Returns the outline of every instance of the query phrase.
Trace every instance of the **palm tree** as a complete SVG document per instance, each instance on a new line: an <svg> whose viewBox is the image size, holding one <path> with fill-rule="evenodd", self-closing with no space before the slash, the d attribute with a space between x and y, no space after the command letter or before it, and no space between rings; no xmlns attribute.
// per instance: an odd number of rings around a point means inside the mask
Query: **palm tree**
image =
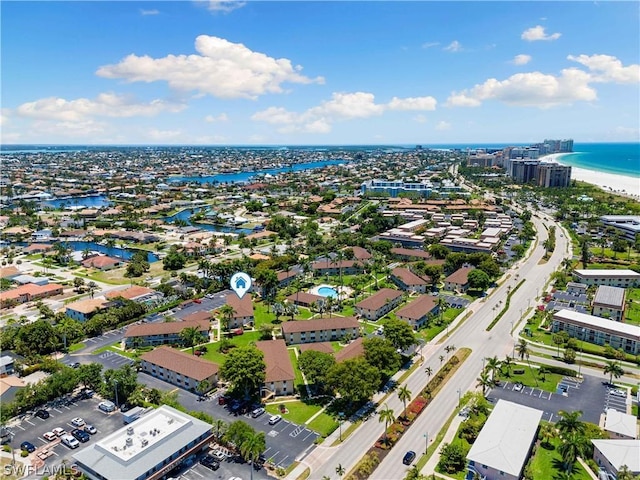
<svg viewBox="0 0 640 480"><path fill-rule="evenodd" d="M441 365L444 360L446 358L442 355L440 355L439 358Z"/></svg>
<svg viewBox="0 0 640 480"><path fill-rule="evenodd" d="M501 362L499 361L497 355L493 357L487 358L486 369L487 371L491 373L491 380L495 385L495 381L497 376L497 372L500 372Z"/></svg>
<svg viewBox="0 0 640 480"><path fill-rule="evenodd" d="M502 362L502 366L505 366L507 369L507 377L510 377L511 371L511 365L513 365L513 360L511 356L507 355L506 355L504 360Z"/></svg>
<svg viewBox="0 0 640 480"><path fill-rule="evenodd" d="M180 337L184 344L188 347L192 347L192 356L195 352L195 346L201 338L201 336L198 327L186 327L180 331Z"/></svg>
<svg viewBox="0 0 640 480"><path fill-rule="evenodd" d="M438 309L438 313L439 325L442 325L443 320L444 308L447 304L446 299L442 296L438 296L436 304L437 304Z"/></svg>
<svg viewBox="0 0 640 480"><path fill-rule="evenodd" d="M431 376L433 373L433 369L429 366L428 365L425 369L425 373L426 373L428 377L428 381L429 381Z"/></svg>
<svg viewBox="0 0 640 480"><path fill-rule="evenodd" d="M398 396L399 400L403 403L403 416L406 416L406 406L407 402L411 400L411 396L412 392L410 391L406 385L404 385L398 389Z"/></svg>
<svg viewBox="0 0 640 480"><path fill-rule="evenodd" d="M557 432L555 426L550 423L543 423L540 429L540 435L542 439L542 443L546 444L547 446L550 444L550 440L556 436Z"/></svg>
<svg viewBox="0 0 640 480"><path fill-rule="evenodd" d="M91 299L92 298L94 297L94 293L98 288L97 284L93 281L89 281L91 282L88 282L87 287L90 294Z"/></svg>
<svg viewBox="0 0 640 480"><path fill-rule="evenodd" d="M521 338L515 348L521 361L522 360L526 359L531 372L532 368L529 360L530 352L527 341L525 339ZM537 388L538 384L537 377L534 374L534 378Z"/></svg>
<svg viewBox="0 0 640 480"><path fill-rule="evenodd" d="M221 320L223 328L228 332L230 328L231 323L236 312L234 308L230 304L225 304L219 309L221 316Z"/></svg>
<svg viewBox="0 0 640 480"><path fill-rule="evenodd" d="M603 370L605 374L610 374L609 384L612 384L613 376L617 379L621 377L625 373L621 366L619 362L609 360L606 363Z"/></svg>
<svg viewBox="0 0 640 480"><path fill-rule="evenodd" d="M225 433L228 427L228 425L224 420L220 419L215 419L213 425L215 431L215 435L218 440L222 438L222 437Z"/></svg>
<svg viewBox="0 0 640 480"><path fill-rule="evenodd" d="M385 424L384 438L384 442L387 443L387 431L389 424L392 424L395 420L394 411L385 403L385 407L379 411L378 416L379 414L379 422L384 422Z"/></svg>
<svg viewBox="0 0 640 480"><path fill-rule="evenodd" d="M346 473L346 469L340 464L335 468L336 473L340 478Z"/></svg>
<svg viewBox="0 0 640 480"><path fill-rule="evenodd" d="M585 440L583 436L577 433L571 433L564 438L562 443L559 448L559 452L562 457L565 468L568 473L573 469L573 465L578 457L581 455L584 450L585 444Z"/></svg>
<svg viewBox="0 0 640 480"><path fill-rule="evenodd" d="M486 389L492 387L493 385L493 381L490 377L488 373L485 371L480 372L480 376L476 379L478 383L477 382L476 387L481 386L482 388L482 393L484 397L486 393Z"/></svg>
<svg viewBox="0 0 640 480"><path fill-rule="evenodd" d="M251 465L250 474L251 480L253 479L253 466L254 462L266 449L265 433L261 431L259 432L253 431L246 434L246 435L240 446L240 452L245 459L250 460Z"/></svg>
<svg viewBox="0 0 640 480"><path fill-rule="evenodd" d="M567 412L562 410L558 412L561 418L556 424L557 429L564 438L571 434L575 434L584 435L586 427L584 423L579 420L583 412L579 410Z"/></svg>

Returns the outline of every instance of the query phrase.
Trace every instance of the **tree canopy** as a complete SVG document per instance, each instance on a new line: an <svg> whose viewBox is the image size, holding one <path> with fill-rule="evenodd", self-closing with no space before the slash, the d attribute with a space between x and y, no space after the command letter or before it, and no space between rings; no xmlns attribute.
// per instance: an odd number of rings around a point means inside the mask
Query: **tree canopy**
<svg viewBox="0 0 640 480"><path fill-rule="evenodd" d="M253 394L259 394L258 390L265 380L266 370L263 353L254 346L246 346L233 349L229 352L225 361L221 367L220 373L223 378L232 383L233 389L242 393L245 399L249 399Z"/></svg>

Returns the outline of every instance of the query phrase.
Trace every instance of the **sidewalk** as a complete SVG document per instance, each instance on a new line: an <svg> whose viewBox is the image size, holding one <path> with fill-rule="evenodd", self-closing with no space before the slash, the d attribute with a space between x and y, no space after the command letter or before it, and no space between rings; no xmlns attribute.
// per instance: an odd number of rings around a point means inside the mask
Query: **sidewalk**
<svg viewBox="0 0 640 480"><path fill-rule="evenodd" d="M460 415L457 415L452 421L443 439L426 464L422 469L420 473L423 475L430 475L435 472L435 469L439 461L441 446L452 441L460 425L466 418ZM447 478L450 478L440 473L436 474L442 477Z"/></svg>

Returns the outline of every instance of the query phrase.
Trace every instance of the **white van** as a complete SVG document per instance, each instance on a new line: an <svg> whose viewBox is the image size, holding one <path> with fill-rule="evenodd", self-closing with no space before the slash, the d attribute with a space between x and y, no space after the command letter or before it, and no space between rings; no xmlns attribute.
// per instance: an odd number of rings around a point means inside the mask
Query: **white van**
<svg viewBox="0 0 640 480"><path fill-rule="evenodd" d="M77 439L70 435L66 435L61 438L61 442L70 448L74 449L79 447L80 445L79 441Z"/></svg>

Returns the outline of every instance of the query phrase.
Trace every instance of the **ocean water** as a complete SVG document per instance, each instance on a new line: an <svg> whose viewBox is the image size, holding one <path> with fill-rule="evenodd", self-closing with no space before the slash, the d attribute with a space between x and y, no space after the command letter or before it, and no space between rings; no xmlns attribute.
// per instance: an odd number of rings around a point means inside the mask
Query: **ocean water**
<svg viewBox="0 0 640 480"><path fill-rule="evenodd" d="M574 144L574 153L563 155L558 159L560 163L583 169L627 176L628 177L640 177L640 143L586 143L584 144Z"/></svg>

